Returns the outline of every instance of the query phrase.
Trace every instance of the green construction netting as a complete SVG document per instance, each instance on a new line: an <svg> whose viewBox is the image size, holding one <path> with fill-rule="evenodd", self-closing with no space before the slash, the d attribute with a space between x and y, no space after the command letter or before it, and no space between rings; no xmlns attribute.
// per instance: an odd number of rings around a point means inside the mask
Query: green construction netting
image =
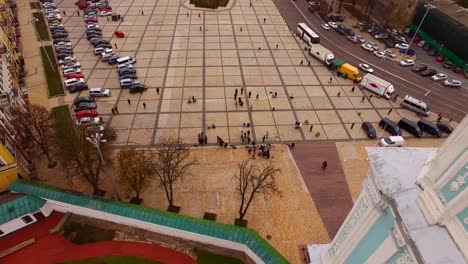
<svg viewBox="0 0 468 264"><path fill-rule="evenodd" d="M246 228L214 222L145 207L122 202L104 199L96 196L78 193L61 189L40 183L19 180L8 186L10 191L27 194L37 199L42 200L36 197L58 201L122 216L155 224L178 229L190 232L244 244L261 259L266 263L290 263L283 256L253 230Z"/></svg>
<svg viewBox="0 0 468 264"><path fill-rule="evenodd" d="M33 196L26 195L7 203L0 205L0 224L3 224L26 214L34 212L40 209L44 205L46 201L40 198Z"/></svg>

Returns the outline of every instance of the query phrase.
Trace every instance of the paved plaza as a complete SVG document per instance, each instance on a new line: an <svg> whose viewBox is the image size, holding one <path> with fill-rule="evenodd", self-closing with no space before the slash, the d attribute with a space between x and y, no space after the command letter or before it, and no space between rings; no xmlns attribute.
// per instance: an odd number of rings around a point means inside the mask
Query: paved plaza
<svg viewBox="0 0 468 264"><path fill-rule="evenodd" d="M399 108L399 104L375 97L361 102L364 92L358 89L351 93L353 85L351 81L338 78L319 62L307 55L304 49L306 45L294 37L271 0L254 0L251 8L249 0L235 0L229 10L216 12L193 8L184 1L154 0L111 0L113 12L121 14L124 21L109 21L104 17L98 18L105 39L109 39L119 56L135 56L138 61L135 65L140 82L145 84L150 88L142 94L130 94L126 89L120 89L116 69L100 60L85 37L85 23L71 0L60 2L59 9L66 12L64 23L74 47L75 55L80 62L89 87L104 87L112 89L112 97L98 99L98 112L116 131L118 136L114 144L123 145L149 146L156 143L159 136L171 132L190 145L198 142L197 133L204 132L208 135L208 143L216 143L216 135L232 144L241 143L240 132L250 130L254 139L259 143L267 132L271 142L284 142L310 140L346 140L367 138L359 126L364 121L374 122L380 136L377 122L393 108L390 119L397 121L403 116L418 120L415 114ZM244 104L240 106L235 104L234 94L237 88ZM112 34L117 30L123 30L126 38L118 38ZM66 94L65 101L70 103L78 94ZM111 109L115 105L121 114L112 116ZM296 120L304 124L301 129L294 129ZM188 99L193 96L197 99L196 103L188 104ZM250 128L241 127L243 123L250 124ZM209 129L210 124L216 124L216 129ZM405 137L411 136L403 132Z"/></svg>

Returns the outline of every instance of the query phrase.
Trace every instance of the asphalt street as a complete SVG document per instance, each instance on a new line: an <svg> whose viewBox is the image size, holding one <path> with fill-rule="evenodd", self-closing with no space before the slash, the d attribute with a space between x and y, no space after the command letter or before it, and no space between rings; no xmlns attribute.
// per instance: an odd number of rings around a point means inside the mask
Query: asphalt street
<svg viewBox="0 0 468 264"><path fill-rule="evenodd" d="M428 77L423 77L418 74L411 71L411 67L402 67L396 62L389 60L383 60L375 56L370 52L364 50L357 44L353 44L333 30L324 30L320 25L325 22L319 17L317 13L311 13L307 10L308 2L303 0L298 1L288 0L274 0L281 14L290 28L295 30L299 22L304 22L313 30L319 34L321 38L321 44L332 51L336 58L356 66L360 63L366 63L372 65L375 71L374 74L390 82L394 85L396 92L400 98L409 95L414 97L427 103L434 113L442 113L444 117L451 118L455 121L459 122L463 119L468 111L468 91L465 79L460 75L449 74L464 82L464 86L460 89L448 88L439 83L434 82ZM417 53L423 50L416 48Z"/></svg>

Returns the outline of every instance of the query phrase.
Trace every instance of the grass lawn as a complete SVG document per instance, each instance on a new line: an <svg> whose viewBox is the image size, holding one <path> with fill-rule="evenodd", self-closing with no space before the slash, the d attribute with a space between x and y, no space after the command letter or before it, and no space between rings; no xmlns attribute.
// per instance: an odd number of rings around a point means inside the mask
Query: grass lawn
<svg viewBox="0 0 468 264"><path fill-rule="evenodd" d="M197 263L202 264L221 264L219 263L226 264L243 264L243 262L238 259L233 258L219 255L208 252L202 251L198 254L197 261Z"/></svg>
<svg viewBox="0 0 468 264"><path fill-rule="evenodd" d="M63 227L63 236L68 240L76 244L81 244L92 243L102 241L109 241L113 239L115 234L114 230L105 229L81 223L73 222L67 222Z"/></svg>
<svg viewBox="0 0 468 264"><path fill-rule="evenodd" d="M125 256L105 256L101 257L91 258L79 260L66 262L62 262L61 264L125 264L129 263L134 264L163 264L160 262L151 260L137 257Z"/></svg>
<svg viewBox="0 0 468 264"><path fill-rule="evenodd" d="M41 56L44 68L49 94L51 97L59 95L63 95L64 93L63 85L60 77L60 73L57 64L53 51L52 46L45 46L44 48L40 48L41 52ZM51 65L47 56L48 53L52 65Z"/></svg>
<svg viewBox="0 0 468 264"><path fill-rule="evenodd" d="M39 21L34 23L35 26L40 39L41 40L50 40L50 39L47 28L46 23L42 14L43 13L35 12L33 14L34 19L35 17Z"/></svg>
<svg viewBox="0 0 468 264"><path fill-rule="evenodd" d="M60 132L61 131L66 131L66 129L72 127L73 124L71 118L70 112L68 106L69 105L61 105L63 106L56 107L52 109L52 113L54 114L56 120L56 124Z"/></svg>
<svg viewBox="0 0 468 264"><path fill-rule="evenodd" d="M41 9L41 4L37 2L30 2L30 5L32 9Z"/></svg>

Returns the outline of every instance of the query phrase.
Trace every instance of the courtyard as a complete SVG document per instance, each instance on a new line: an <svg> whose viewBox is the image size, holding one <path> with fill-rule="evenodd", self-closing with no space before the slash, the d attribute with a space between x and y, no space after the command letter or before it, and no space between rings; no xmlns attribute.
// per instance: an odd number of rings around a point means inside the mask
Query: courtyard
<svg viewBox="0 0 468 264"><path fill-rule="evenodd" d="M152 146L160 135L170 132L189 144L197 144L197 134L203 132L207 134L209 143L216 143L217 135L231 144L241 143L240 132L251 131L252 139L258 142L267 134L270 142L287 142L309 140L346 140L367 138L359 126L364 121L373 122L379 135L388 135L377 127L377 123L393 108L389 117L396 122L403 116L417 121L417 115L401 108L398 103L375 97L362 101L362 96L371 94L356 88L352 93L353 82L335 76L319 62L306 54L306 44L295 38L271 0L254 1L251 8L248 0L236 0L224 11L205 10L192 7L186 1L114 0L111 4L114 12L123 16L123 21L108 21L104 16L98 19L104 38L109 39L118 56L133 56L138 60L135 65L140 82L148 85L148 90L140 94L130 94L126 89L120 89L116 69L104 62L93 53L93 48L86 39L84 23L72 1L64 1L59 4L59 9L67 13L63 21L73 43L75 55L80 62L89 87L104 87L112 89L112 96L98 99L98 112L116 131L118 135L114 145ZM78 94L66 94L64 102L71 103ZM235 89L244 103L241 107L234 99ZM113 34L118 29L126 34L126 38L118 38ZM116 105L120 113L114 116L110 109ZM302 129L295 129L295 121L303 122ZM196 97L196 103L187 103L190 97ZM208 129L213 123L216 129ZM403 136L412 137L404 132ZM241 126L249 124L249 128Z"/></svg>

